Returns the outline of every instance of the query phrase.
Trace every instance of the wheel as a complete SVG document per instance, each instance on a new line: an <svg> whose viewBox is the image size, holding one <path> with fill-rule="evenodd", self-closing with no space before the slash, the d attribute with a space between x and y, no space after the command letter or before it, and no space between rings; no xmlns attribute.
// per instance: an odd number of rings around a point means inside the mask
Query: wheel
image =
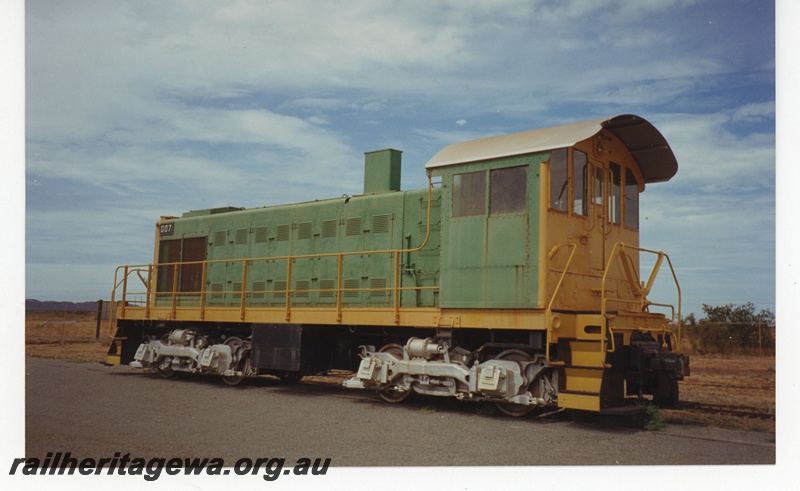
<svg viewBox="0 0 800 491"><path fill-rule="evenodd" d="M175 375L175 372L171 365L171 358L164 358L161 362L156 368L155 370L161 377L165 378L169 378Z"/></svg>
<svg viewBox="0 0 800 491"><path fill-rule="evenodd" d="M242 373L242 375L223 376L223 380L227 385L234 386L240 384L245 377L250 368L249 357L249 349L241 353L241 358L236 366ZM235 336L231 336L226 339L223 344L229 346L234 357L237 356L237 352L241 347L244 344L241 338Z"/></svg>
<svg viewBox="0 0 800 491"><path fill-rule="evenodd" d="M509 416L516 417L522 417L531 413L537 407L533 405L525 405L509 403L495 403L496 407L503 413ZM532 361L532 357L526 352L516 349L510 349L500 353L495 359L501 360L516 361L522 362L527 361Z"/></svg>
<svg viewBox="0 0 800 491"><path fill-rule="evenodd" d="M171 365L172 357L162 357L158 362L158 364L155 369L156 373L158 373L161 377L165 378L169 378L175 375L175 372ZM168 332L162 336L159 341L164 345L168 345L170 344L169 340L170 336Z"/></svg>
<svg viewBox="0 0 800 491"><path fill-rule="evenodd" d="M391 403L398 403L403 401L410 396L411 392L410 390L404 391L399 391L393 388L390 388L379 391L380 397L385 401ZM392 343L384 346L378 351L381 352L390 354L399 361L403 359L403 348L400 344Z"/></svg>
<svg viewBox="0 0 800 491"><path fill-rule="evenodd" d="M241 338L235 336L231 336L226 339L223 344L230 346L231 352L235 354L236 350L242 346L243 342Z"/></svg>
<svg viewBox="0 0 800 491"><path fill-rule="evenodd" d="M246 377L249 373L251 369L250 360L250 354L249 350L242 351L242 359L239 361L238 366L239 371L241 371L241 375L237 375L225 376L222 377L224 383L230 386L235 386L240 384Z"/></svg>

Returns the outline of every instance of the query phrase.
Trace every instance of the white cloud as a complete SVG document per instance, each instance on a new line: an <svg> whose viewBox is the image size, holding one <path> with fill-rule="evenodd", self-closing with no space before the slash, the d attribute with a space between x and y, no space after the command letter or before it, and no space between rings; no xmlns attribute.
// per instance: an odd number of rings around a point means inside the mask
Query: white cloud
<svg viewBox="0 0 800 491"><path fill-rule="evenodd" d="M734 123L742 120L742 114L758 112L759 119L775 115L769 113L773 103L739 106L719 113L673 115L662 117L657 126L666 138L678 159L680 170L675 179L683 186L725 192L774 191L775 167L775 146L774 133L757 130L738 135L729 128Z"/></svg>
<svg viewBox="0 0 800 491"><path fill-rule="evenodd" d="M738 122L742 121L749 122L761 122L765 120L775 120L775 102L772 101L765 102L746 104L736 109L732 116L732 120Z"/></svg>

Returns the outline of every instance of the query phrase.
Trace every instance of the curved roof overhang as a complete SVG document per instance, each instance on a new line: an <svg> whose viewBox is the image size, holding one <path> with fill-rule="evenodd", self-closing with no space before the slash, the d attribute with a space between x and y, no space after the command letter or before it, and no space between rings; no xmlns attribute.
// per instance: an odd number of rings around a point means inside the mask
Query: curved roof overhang
<svg viewBox="0 0 800 491"><path fill-rule="evenodd" d="M653 125L641 117L628 114L552 127L455 143L446 147L436 154L426 165L427 170L446 166L492 159L509 156L522 155L571 146L595 135L604 129L615 135L627 148L637 163L646 183L667 181L676 174L678 167L677 160L665 139Z"/></svg>

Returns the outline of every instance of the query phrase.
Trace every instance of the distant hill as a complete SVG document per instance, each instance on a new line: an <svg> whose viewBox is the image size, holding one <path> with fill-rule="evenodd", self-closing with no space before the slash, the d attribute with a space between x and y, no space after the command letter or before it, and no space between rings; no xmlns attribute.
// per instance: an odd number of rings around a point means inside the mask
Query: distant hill
<svg viewBox="0 0 800 491"><path fill-rule="evenodd" d="M41 301L34 299L26 299L26 310L31 311L95 311L97 307L97 301L79 302L51 301Z"/></svg>

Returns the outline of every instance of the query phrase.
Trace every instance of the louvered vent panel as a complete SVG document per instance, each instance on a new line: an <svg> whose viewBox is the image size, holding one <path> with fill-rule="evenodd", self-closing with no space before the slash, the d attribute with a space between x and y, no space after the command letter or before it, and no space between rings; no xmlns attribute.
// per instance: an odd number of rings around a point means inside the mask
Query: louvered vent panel
<svg viewBox="0 0 800 491"><path fill-rule="evenodd" d="M361 221L361 217L350 217L352 218L347 218L346 223L346 236L352 236L359 235L362 230Z"/></svg>
<svg viewBox="0 0 800 491"><path fill-rule="evenodd" d="M227 234L226 231L217 231L214 235L214 246L224 246L226 243Z"/></svg>
<svg viewBox="0 0 800 491"><path fill-rule="evenodd" d="M312 238L312 222L302 222L298 224L298 239L303 240Z"/></svg>
<svg viewBox="0 0 800 491"><path fill-rule="evenodd" d="M242 245L247 244L248 240L249 230L247 229L237 229L235 235L235 245Z"/></svg>
<svg viewBox="0 0 800 491"><path fill-rule="evenodd" d="M356 289L360 288L360 279L344 279L343 283L343 287L345 291L343 293L343 297L348 298L358 298L360 293L359 291L346 291L352 289Z"/></svg>
<svg viewBox="0 0 800 491"><path fill-rule="evenodd" d="M255 243L264 243L268 242L268 227L259 227L255 229Z"/></svg>
<svg viewBox="0 0 800 491"><path fill-rule="evenodd" d="M337 220L326 220L322 222L322 238L331 238L337 236Z"/></svg>
<svg viewBox="0 0 800 491"><path fill-rule="evenodd" d="M387 233L389 230L390 218L388 214L381 214L379 215L374 215L372 219L372 233Z"/></svg>
<svg viewBox="0 0 800 491"><path fill-rule="evenodd" d="M252 298L257 299L261 299L265 298L266 282L264 281L254 281L253 284L253 289Z"/></svg>
<svg viewBox="0 0 800 491"><path fill-rule="evenodd" d="M286 296L287 282L284 280L274 281L274 289L273 298L278 299L284 299L285 301Z"/></svg>
<svg viewBox="0 0 800 491"><path fill-rule="evenodd" d="M370 278L370 296L374 298L383 298L387 297L387 291L386 291L388 280L387 282L387 278Z"/></svg>
<svg viewBox="0 0 800 491"><path fill-rule="evenodd" d="M212 291L211 297L214 299L218 299L223 297L222 293L223 289L223 284L221 283L212 283L211 286L211 293Z"/></svg>
<svg viewBox="0 0 800 491"><path fill-rule="evenodd" d="M295 297L300 298L309 298L310 280L297 280L295 283Z"/></svg>
<svg viewBox="0 0 800 491"><path fill-rule="evenodd" d="M324 290L319 293L320 298L335 298L335 289L336 285L335 280L331 279L321 279L320 282L320 290Z"/></svg>
<svg viewBox="0 0 800 491"><path fill-rule="evenodd" d="M291 226L288 224L282 224L277 226L276 241L289 241L291 232Z"/></svg>

